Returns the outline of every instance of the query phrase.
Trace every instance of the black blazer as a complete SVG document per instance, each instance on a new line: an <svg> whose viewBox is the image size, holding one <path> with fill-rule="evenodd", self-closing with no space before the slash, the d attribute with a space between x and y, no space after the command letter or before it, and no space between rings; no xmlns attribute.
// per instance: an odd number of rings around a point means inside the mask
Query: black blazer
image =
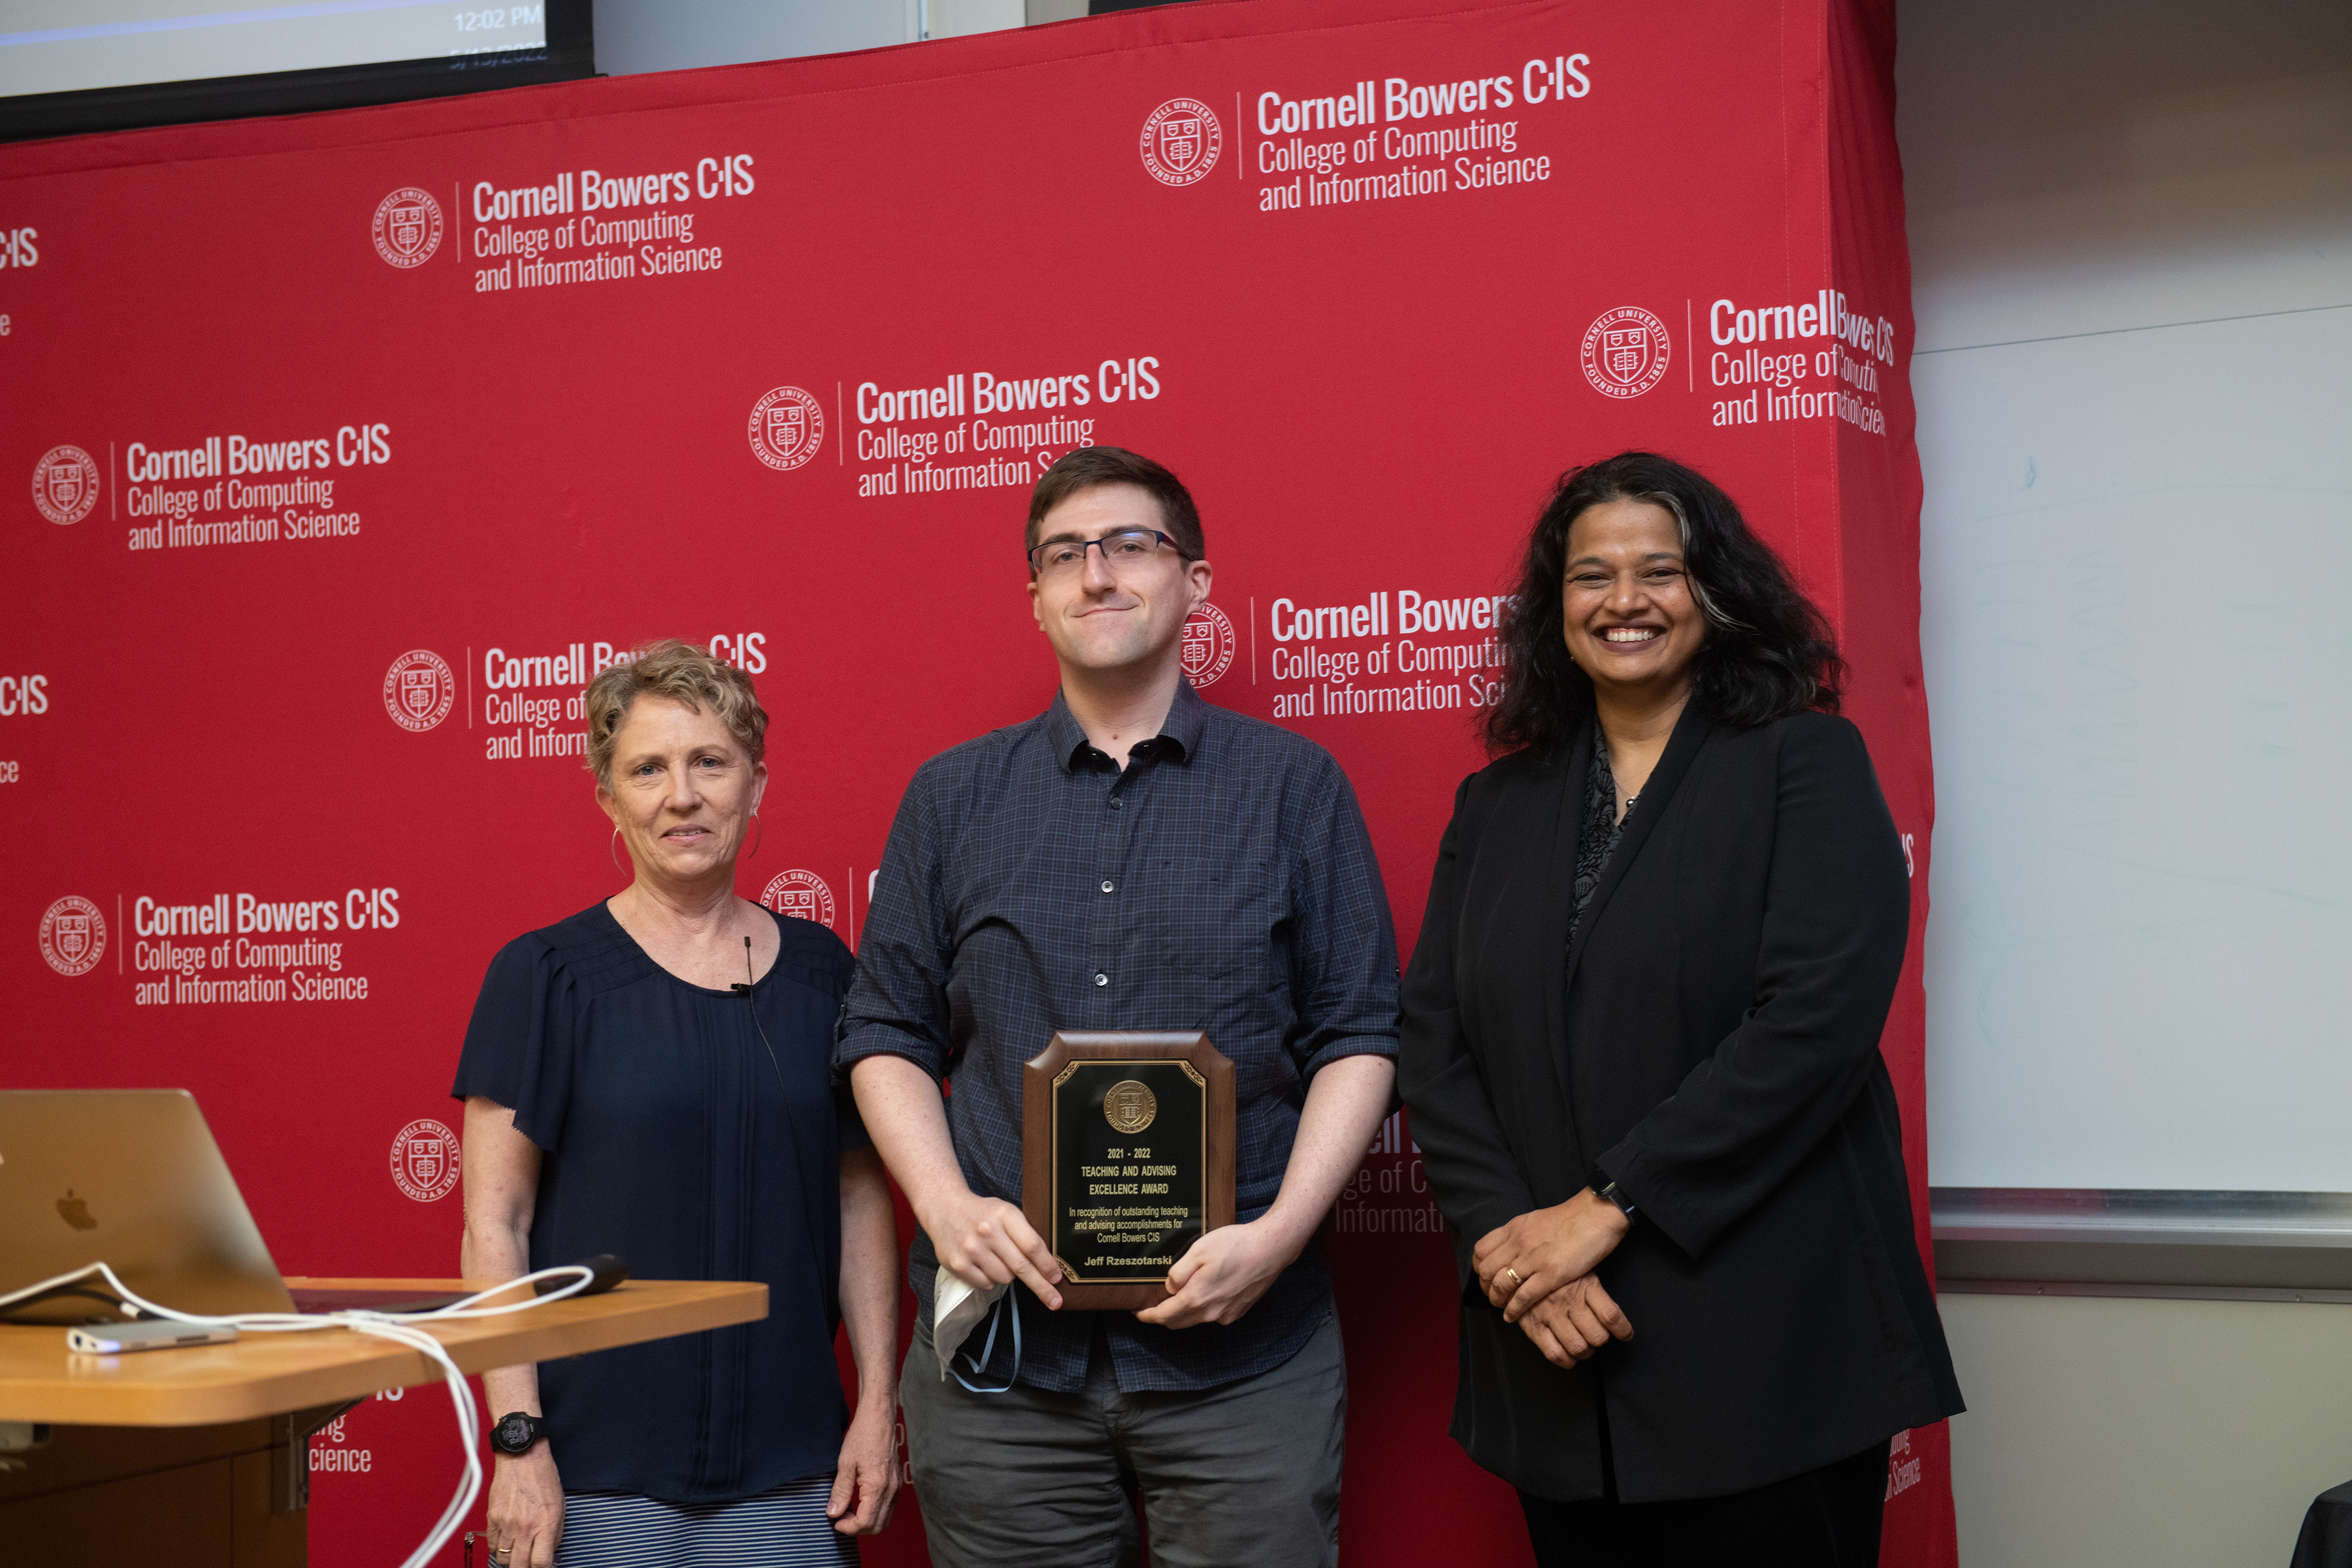
<svg viewBox="0 0 2352 1568"><path fill-rule="evenodd" d="M1592 721L1559 752L1507 756L1464 781L1441 847L1421 936L1404 981L1401 1083L1463 1279L1454 1436L1478 1463L1530 1493L1568 1501L1602 1494L1596 1398L1604 1398L1618 1496L1633 1502L1726 1494L1793 1476L1963 1408L1916 1243L1894 1089L1877 1047L1907 943L1908 896L1904 856L1859 731L1847 721L1810 713L1745 731L1713 723L1691 704L1627 821L1570 950L1567 942ZM1636 1331L1571 1372L1555 1368L1482 1295L1469 1264L1475 1242L1517 1215L1572 1197L1596 1163L1620 1181L1640 1219L1599 1274Z"/></svg>

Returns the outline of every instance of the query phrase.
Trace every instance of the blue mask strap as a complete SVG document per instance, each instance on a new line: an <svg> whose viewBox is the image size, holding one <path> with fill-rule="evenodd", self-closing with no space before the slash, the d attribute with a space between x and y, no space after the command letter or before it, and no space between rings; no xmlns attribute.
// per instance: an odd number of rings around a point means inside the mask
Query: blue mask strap
<svg viewBox="0 0 2352 1568"><path fill-rule="evenodd" d="M950 1371L968 1392L983 1394L999 1394L1009 1391L1017 1378L1022 1360L1022 1328L1013 1292L1009 1290L991 1308L987 1337L976 1360L968 1351L959 1351L950 1358ZM985 1368L991 1360L999 1330L1004 1316L1009 1316L1012 1323L1013 1364L1003 1385L996 1387L981 1386L965 1378L961 1372L954 1370L953 1362L960 1359L967 1363L975 1376L985 1376Z"/></svg>

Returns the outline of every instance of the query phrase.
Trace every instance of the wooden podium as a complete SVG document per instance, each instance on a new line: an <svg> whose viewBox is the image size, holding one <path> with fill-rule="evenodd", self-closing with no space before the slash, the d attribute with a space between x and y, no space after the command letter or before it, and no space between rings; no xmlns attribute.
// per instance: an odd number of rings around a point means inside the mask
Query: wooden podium
<svg viewBox="0 0 2352 1568"><path fill-rule="evenodd" d="M247 1335L235 1344L104 1357L69 1353L64 1328L0 1326L0 1534L8 1562L68 1563L104 1559L213 1568L298 1568L306 1563L310 1436L345 1409L382 1389L442 1384L441 1368L418 1352L343 1329ZM467 1373L759 1321L767 1314L767 1287L756 1283L630 1280L600 1296L562 1300L507 1316L431 1324L429 1331ZM289 1279L294 1289L453 1291L488 1286L454 1280ZM47 1443L26 1448L26 1425L47 1428Z"/></svg>

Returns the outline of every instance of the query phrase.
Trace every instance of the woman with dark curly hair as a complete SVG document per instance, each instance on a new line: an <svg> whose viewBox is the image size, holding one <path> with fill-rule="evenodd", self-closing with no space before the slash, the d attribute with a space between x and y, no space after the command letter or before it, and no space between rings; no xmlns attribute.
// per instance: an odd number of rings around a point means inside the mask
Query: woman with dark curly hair
<svg viewBox="0 0 2352 1568"><path fill-rule="evenodd" d="M1568 473L1536 523L1504 627L1509 685L1486 724L1493 763L1460 786L1405 987L1401 1082L1437 1200L1454 1235L1463 1290L1454 1436L1474 1458L1518 1488L1539 1564L1874 1564L1890 1436L1960 1411L1961 1399L1916 1243L1894 1089L1877 1048L1906 946L1909 898L1904 856L1859 731L1836 715L1843 667L1827 625L1719 488L1670 458L1631 451Z"/></svg>

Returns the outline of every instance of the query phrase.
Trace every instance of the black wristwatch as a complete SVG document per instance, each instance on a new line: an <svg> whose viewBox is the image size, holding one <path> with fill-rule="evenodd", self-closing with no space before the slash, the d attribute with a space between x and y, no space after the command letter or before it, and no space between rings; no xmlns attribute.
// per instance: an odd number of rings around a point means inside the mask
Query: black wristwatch
<svg viewBox="0 0 2352 1568"><path fill-rule="evenodd" d="M516 1411L499 1417L494 1425L490 1436L491 1445L498 1452L510 1456L520 1456L527 1453L536 1443L550 1436L543 1418Z"/></svg>
<svg viewBox="0 0 2352 1568"><path fill-rule="evenodd" d="M1588 1183L1597 1197L1616 1206L1631 1224L1637 1216L1637 1206L1623 1192L1618 1181L1596 1165L1588 1174Z"/></svg>

